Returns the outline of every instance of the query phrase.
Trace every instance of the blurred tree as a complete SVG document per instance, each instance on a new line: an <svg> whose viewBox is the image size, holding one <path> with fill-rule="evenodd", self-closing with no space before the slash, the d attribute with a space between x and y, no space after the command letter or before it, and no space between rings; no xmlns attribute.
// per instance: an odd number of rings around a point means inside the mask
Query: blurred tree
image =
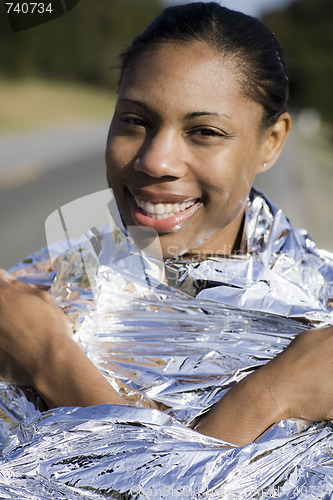
<svg viewBox="0 0 333 500"><path fill-rule="evenodd" d="M79 81L94 84L105 85L114 84L116 80L116 71L110 68L114 66L118 53L129 44L132 39L161 11L162 7L160 0L144 0L144 7L142 0L100 0L92 2L91 0L80 0L79 4L67 14L52 21L34 28L8 35L0 41L0 72L7 77L16 77L35 76Z"/></svg>
<svg viewBox="0 0 333 500"><path fill-rule="evenodd" d="M275 32L285 51L287 58L291 83L291 102L294 107L300 108L309 106L317 109L324 119L333 123L333 66L332 62L333 46L333 0L296 0L285 9L267 14L263 17L263 21Z"/></svg>

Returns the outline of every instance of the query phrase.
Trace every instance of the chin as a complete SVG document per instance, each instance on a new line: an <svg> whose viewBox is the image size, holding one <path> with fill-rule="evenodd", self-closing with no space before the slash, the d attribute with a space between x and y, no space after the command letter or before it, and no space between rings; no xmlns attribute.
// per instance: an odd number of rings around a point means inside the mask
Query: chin
<svg viewBox="0 0 333 500"><path fill-rule="evenodd" d="M164 259L168 258L172 258L180 256L188 252L188 248L186 244L182 241L177 238L171 237L167 234L159 235L159 238L162 255Z"/></svg>

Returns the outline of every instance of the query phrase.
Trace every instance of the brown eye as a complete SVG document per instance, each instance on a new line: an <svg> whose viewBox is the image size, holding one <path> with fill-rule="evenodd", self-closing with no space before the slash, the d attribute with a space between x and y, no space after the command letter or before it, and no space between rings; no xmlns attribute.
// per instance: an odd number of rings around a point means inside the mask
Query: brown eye
<svg viewBox="0 0 333 500"><path fill-rule="evenodd" d="M208 136L214 136L218 137L223 136L225 135L214 130L206 128L201 128L203 129L198 129L193 131L193 133L197 135Z"/></svg>
<svg viewBox="0 0 333 500"><path fill-rule="evenodd" d="M145 120L139 117L130 115L120 116L120 121L125 124L131 125L131 126L135 127L150 128L150 127L149 123Z"/></svg>
<svg viewBox="0 0 333 500"><path fill-rule="evenodd" d="M200 127L193 129L188 133L193 136L198 140L212 140L222 138L226 138L231 137L230 135L220 130L215 129L206 127Z"/></svg>

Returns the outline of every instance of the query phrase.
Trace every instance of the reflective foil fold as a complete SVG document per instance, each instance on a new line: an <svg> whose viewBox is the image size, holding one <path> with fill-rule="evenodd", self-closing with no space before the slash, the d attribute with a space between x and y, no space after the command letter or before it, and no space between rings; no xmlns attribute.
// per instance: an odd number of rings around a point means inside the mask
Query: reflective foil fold
<svg viewBox="0 0 333 500"><path fill-rule="evenodd" d="M241 447L202 435L191 429L191 424L221 398L229 388L255 369L275 357L300 332L314 325L333 324L332 302L333 292L333 257L329 253L319 250L304 231L293 229L284 215L257 192L253 191L248 203L241 256L188 261L181 257L164 262L136 244L134 235L121 225L121 217L112 201L108 206L113 217L102 231L97 232L94 224L86 228L84 237L51 245L50 249L53 271L49 268L45 253L37 253L15 267L15 273L26 281L52 284L51 292L71 319L77 340L110 382L129 402L128 406L104 405L87 408L60 408L45 412L40 411L37 394L4 383L0 384L0 435L3 447L0 472L0 498L25 499L175 499L259 499L330 498L333 487L333 423L313 423L289 420L280 422L264 434L257 442Z"/></svg>

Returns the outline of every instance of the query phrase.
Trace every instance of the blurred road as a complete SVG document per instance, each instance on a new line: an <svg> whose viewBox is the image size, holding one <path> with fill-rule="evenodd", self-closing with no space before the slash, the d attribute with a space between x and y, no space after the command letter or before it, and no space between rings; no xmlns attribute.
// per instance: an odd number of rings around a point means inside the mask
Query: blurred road
<svg viewBox="0 0 333 500"><path fill-rule="evenodd" d="M68 129L64 128L35 132L29 132L0 137L0 267L9 268L30 253L46 245L44 224L48 215L61 206L83 196L107 188L104 161L104 152L108 123L99 122ZM333 251L333 225L332 221L333 207L333 152L320 149L310 140L304 139L296 130L290 138L281 158L276 166L268 172L259 175L256 186L267 194L273 202L284 210L295 226L305 227L321 247Z"/></svg>
<svg viewBox="0 0 333 500"><path fill-rule="evenodd" d="M295 123L292 132L278 161L274 167L267 172L258 175L255 186L265 193L273 203L283 210L294 226L305 228L320 248L333 252L333 148L320 132L314 137L308 137L301 135Z"/></svg>
<svg viewBox="0 0 333 500"><path fill-rule="evenodd" d="M45 220L52 212L61 206L85 195L107 188L105 170L104 153L109 122L103 121L80 126L56 128L44 131L4 135L0 136L0 266L7 269L32 252L46 245Z"/></svg>

